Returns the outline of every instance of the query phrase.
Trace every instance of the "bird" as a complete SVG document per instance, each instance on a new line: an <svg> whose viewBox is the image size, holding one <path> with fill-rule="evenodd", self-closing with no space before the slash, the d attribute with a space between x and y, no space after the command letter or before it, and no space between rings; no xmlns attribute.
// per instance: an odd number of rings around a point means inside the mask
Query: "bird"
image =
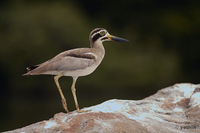
<svg viewBox="0 0 200 133"><path fill-rule="evenodd" d="M127 42L128 42L128 40L114 36L109 34L107 30L103 28L95 28L95 29L91 31L89 35L90 47L88 48L77 48L69 50L62 52L51 59L43 63L29 67L27 67L27 73L23 74L23 76L34 75L54 75L54 80L60 94L63 107L66 112L69 113L66 100L61 88L58 80L63 76L71 76L73 79L71 89L73 96L77 112L79 113L84 112L80 110L76 94L76 90L75 85L78 78L79 77L88 75L92 73L99 65L103 59L105 54L105 50L103 44L101 44L105 41Z"/></svg>

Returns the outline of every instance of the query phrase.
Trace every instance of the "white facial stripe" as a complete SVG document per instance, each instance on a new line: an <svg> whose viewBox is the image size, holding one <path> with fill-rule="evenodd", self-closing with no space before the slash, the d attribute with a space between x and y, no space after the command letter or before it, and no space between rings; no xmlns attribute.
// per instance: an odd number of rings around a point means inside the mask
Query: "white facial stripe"
<svg viewBox="0 0 200 133"><path fill-rule="evenodd" d="M107 36L108 35L110 34L105 30L101 30L91 36L92 39L96 34L100 34L101 31L105 31Z"/></svg>
<svg viewBox="0 0 200 133"><path fill-rule="evenodd" d="M96 33L92 35L91 38L92 38L98 33Z"/></svg>
<svg viewBox="0 0 200 133"><path fill-rule="evenodd" d="M111 35L107 32L105 36Z"/></svg>

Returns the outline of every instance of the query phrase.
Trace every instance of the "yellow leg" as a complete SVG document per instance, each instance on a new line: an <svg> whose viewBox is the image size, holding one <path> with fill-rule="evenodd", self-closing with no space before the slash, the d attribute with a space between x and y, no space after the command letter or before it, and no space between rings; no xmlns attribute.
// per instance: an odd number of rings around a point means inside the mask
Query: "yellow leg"
<svg viewBox="0 0 200 133"><path fill-rule="evenodd" d="M76 95L75 82L76 84L77 76L75 79L73 76L73 81L71 89L72 91L73 97L75 102L76 108L78 112L81 112L79 108L79 107Z"/></svg>
<svg viewBox="0 0 200 133"><path fill-rule="evenodd" d="M63 76L63 72L62 74L60 74L54 77L54 80L56 84L60 94L62 101L63 108L64 108L67 113L69 112L67 106L66 100L64 96L58 81L59 78Z"/></svg>

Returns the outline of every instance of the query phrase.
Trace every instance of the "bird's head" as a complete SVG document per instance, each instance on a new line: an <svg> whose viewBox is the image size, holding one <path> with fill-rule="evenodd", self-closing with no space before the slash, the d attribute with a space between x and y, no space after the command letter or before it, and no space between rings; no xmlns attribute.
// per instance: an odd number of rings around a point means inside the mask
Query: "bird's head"
<svg viewBox="0 0 200 133"><path fill-rule="evenodd" d="M91 45L97 43L101 43L105 41L110 41L123 42L127 42L128 40L114 36L109 34L107 30L103 28L97 28L92 31L91 32L89 37Z"/></svg>

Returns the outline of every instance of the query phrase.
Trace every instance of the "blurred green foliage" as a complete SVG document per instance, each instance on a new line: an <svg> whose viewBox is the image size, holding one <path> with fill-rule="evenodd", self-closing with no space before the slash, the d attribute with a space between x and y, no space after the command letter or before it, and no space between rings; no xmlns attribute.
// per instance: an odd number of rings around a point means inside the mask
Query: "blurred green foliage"
<svg viewBox="0 0 200 133"><path fill-rule="evenodd" d="M107 1L104 0L98 1L87 0L83 1L79 0L75 1L70 0L66 1L25 1L27 0L16 1L12 0L8 1L3 0L0 5L0 76L1 90L0 97L0 112L1 116L0 125L0 131L15 129L35 122L50 118L54 114L58 112L63 111L59 95L52 76L38 76L22 77L22 74L26 72L26 67L44 62L62 51L79 47L89 47L89 43L88 38L90 31L97 27L102 27L107 29L111 34L128 39L130 43L125 43L105 42L106 55L102 63L94 73L86 77L80 77L77 82L77 94L80 106L85 107L95 105L109 99L141 99L154 93L159 89L180 82L186 82L199 83L200 61L199 43L200 41L199 33L200 29L200 3L197 1L171 1L147 0L139 1L125 0ZM71 78L62 77L60 82L67 100L70 111L75 109L70 87L72 82Z"/></svg>

